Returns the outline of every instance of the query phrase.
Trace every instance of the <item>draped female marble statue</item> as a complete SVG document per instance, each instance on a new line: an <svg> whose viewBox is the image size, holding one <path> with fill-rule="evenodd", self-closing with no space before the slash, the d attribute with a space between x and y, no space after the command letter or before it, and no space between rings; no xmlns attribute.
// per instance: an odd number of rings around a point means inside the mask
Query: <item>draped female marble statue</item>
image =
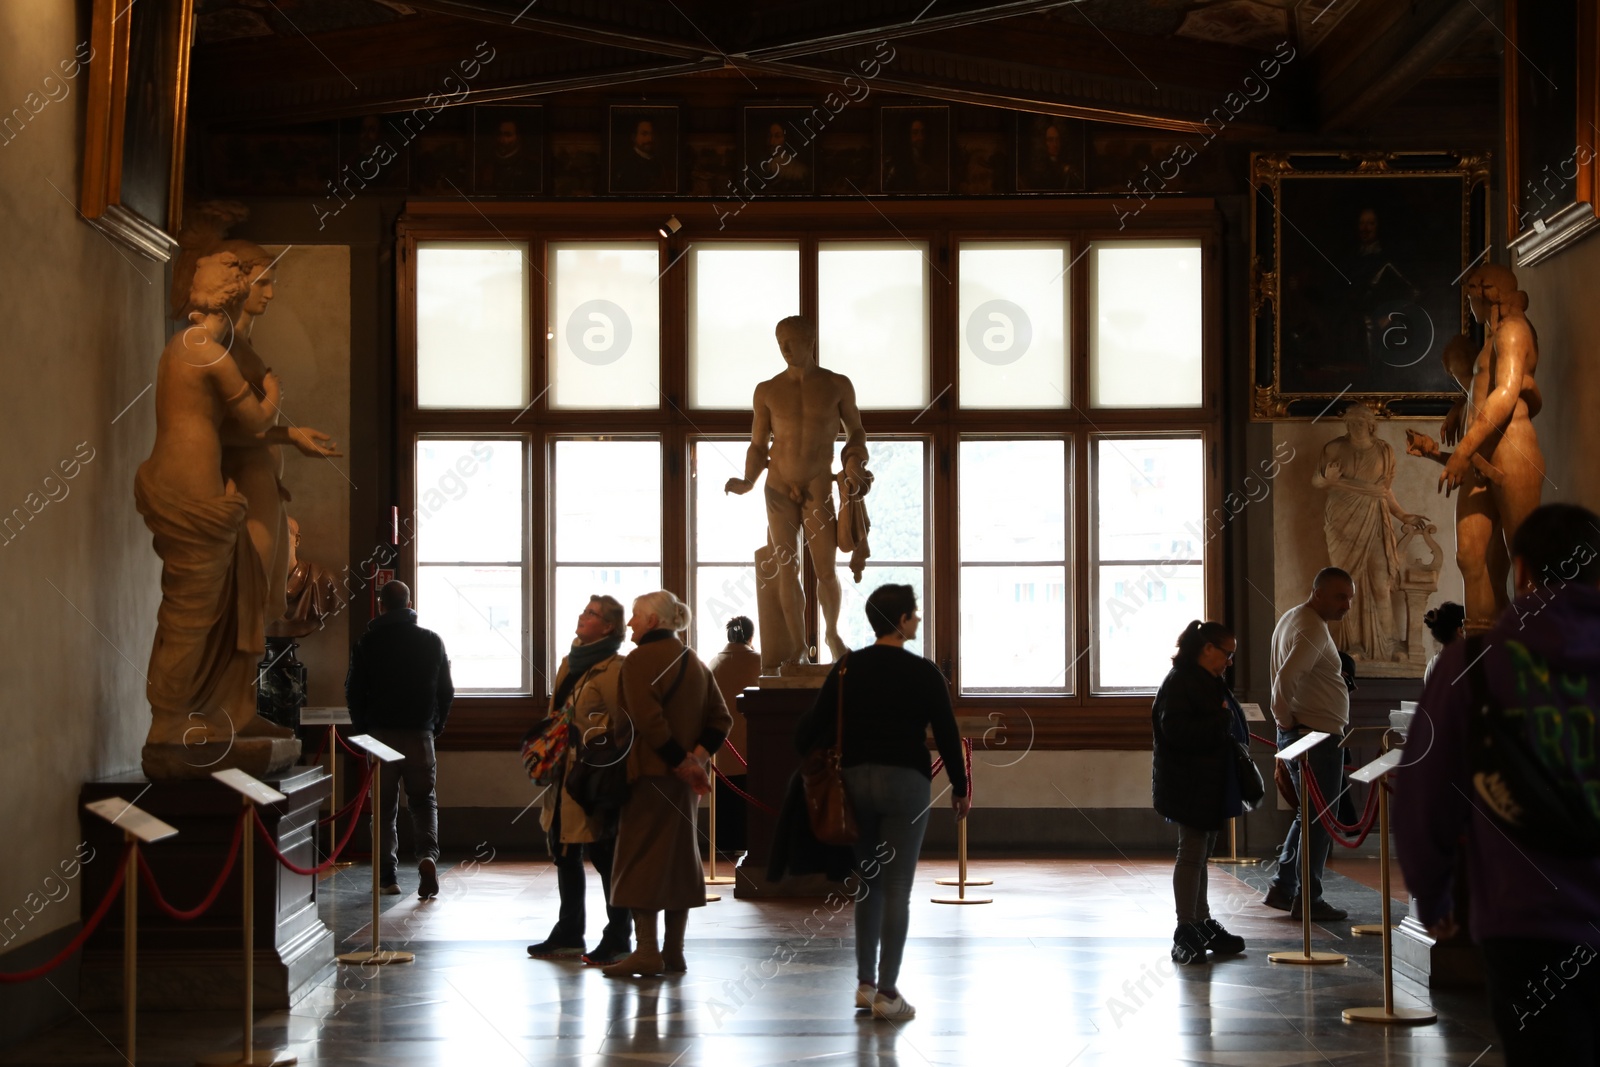
<svg viewBox="0 0 1600 1067"><path fill-rule="evenodd" d="M1318 469L1311 478L1313 487L1329 491L1324 513L1324 530L1330 563L1350 573L1357 589L1354 610L1345 619L1338 642L1340 650L1363 660L1389 662L1403 657L1404 645L1394 614L1393 597L1402 572L1394 523L1399 520L1403 528L1427 523L1426 518L1406 512L1394 496L1395 458L1391 445L1377 437L1377 419L1365 405L1350 404L1343 416L1347 432L1324 445Z"/></svg>
<svg viewBox="0 0 1600 1067"><path fill-rule="evenodd" d="M1464 286L1472 314L1485 328L1485 342L1473 358L1467 338L1458 338L1445 348L1445 363L1465 391L1445 420L1441 433L1444 445L1457 445L1453 453L1443 453L1429 436L1408 431L1408 452L1445 464L1438 483L1447 494L1460 488L1456 501L1457 564L1464 579L1468 634L1486 632L1509 604L1510 543L1525 517L1540 504L1545 465L1532 421L1543 403L1534 379L1538 360L1537 335L1525 314L1528 302L1510 268L1486 263L1469 273Z"/></svg>
<svg viewBox="0 0 1600 1067"><path fill-rule="evenodd" d="M854 551L851 564L858 582L867 554L865 513L861 499L871 484L864 430L850 379L818 366L816 325L800 315L781 319L774 332L787 369L757 386L753 397L754 419L744 476L727 480L724 492L749 493L761 471L766 470L765 498L768 522L768 545L756 553L758 611L761 617L763 669L805 662L807 647L804 634L805 597L800 582L800 544L808 544L816 574L826 642L835 660L848 649L836 629L842 593L835 566L842 535ZM832 452L841 429L846 433L840 482L844 523L834 514Z"/></svg>
<svg viewBox="0 0 1600 1067"><path fill-rule="evenodd" d="M263 372L259 396L244 377L228 345L233 333L232 321L250 291L248 277L236 254L222 251L197 259L184 308L188 325L174 334L161 354L155 383L156 437L150 457L137 469L135 503L151 532L162 563L162 597L147 678L152 721L141 761L149 778L201 777L220 767L237 766L258 774L286 767L299 752L291 733L256 716L254 690L256 663L264 646L266 574L247 529L248 503L237 484L222 473L222 426L230 420L252 432L264 432L274 421L281 390L274 374Z"/></svg>

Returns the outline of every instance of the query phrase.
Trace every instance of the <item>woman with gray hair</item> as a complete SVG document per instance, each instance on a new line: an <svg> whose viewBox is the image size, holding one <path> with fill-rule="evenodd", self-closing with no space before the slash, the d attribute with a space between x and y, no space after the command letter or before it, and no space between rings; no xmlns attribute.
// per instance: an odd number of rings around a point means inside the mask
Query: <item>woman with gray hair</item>
<svg viewBox="0 0 1600 1067"><path fill-rule="evenodd" d="M623 709L631 721L633 742L628 755L629 798L621 811L610 903L633 911L637 943L633 954L602 969L608 977L686 972L683 949L688 909L705 905L704 873L698 843L696 812L699 797L711 791L706 764L723 742L733 721L709 670L677 636L690 625L691 610L672 593L662 590L636 598L628 625L637 647L625 660L621 683ZM657 946L657 916L666 911L664 941Z"/></svg>

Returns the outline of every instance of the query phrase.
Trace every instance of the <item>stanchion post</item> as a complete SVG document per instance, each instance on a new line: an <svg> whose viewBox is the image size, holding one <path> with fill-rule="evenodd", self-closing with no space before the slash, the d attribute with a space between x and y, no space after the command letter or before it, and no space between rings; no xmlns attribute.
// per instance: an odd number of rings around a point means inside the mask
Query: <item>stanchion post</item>
<svg viewBox="0 0 1600 1067"><path fill-rule="evenodd" d="M336 848L339 840L336 815L340 809L339 770L339 741L338 726L351 724L348 709L341 707L309 707L301 708L301 722L303 726L325 725L328 731L326 743L329 755L330 793L329 845L328 850L330 856ZM332 866L338 870L353 865L351 860L338 860Z"/></svg>
<svg viewBox="0 0 1600 1067"><path fill-rule="evenodd" d="M1330 738L1330 733L1312 731L1279 752L1276 758L1280 760L1299 759L1301 779L1298 816L1300 825L1298 842L1301 869L1299 901L1302 913L1303 950L1299 952L1274 952L1268 954L1268 961L1274 963L1308 965L1327 965L1347 962L1348 957L1341 953L1321 951L1313 952L1311 945L1311 891L1310 880L1312 848L1310 838L1312 825L1320 819L1320 813L1314 812L1309 800L1311 768L1308 751Z"/></svg>
<svg viewBox="0 0 1600 1067"><path fill-rule="evenodd" d="M154 843L177 835L177 829L119 797L108 797L85 805L86 810L104 819L122 831L128 851L124 873L124 972L125 1042L123 1056L131 1067L137 1062L137 888L140 845Z"/></svg>
<svg viewBox="0 0 1600 1067"><path fill-rule="evenodd" d="M717 847L717 801L716 796L717 772L714 760L710 765L711 775L711 787L708 803L708 822L709 840L708 844L709 862L709 875L703 880L707 886L729 885L736 881L733 877L718 875L716 867ZM708 901L721 900L720 896L708 894Z"/></svg>
<svg viewBox="0 0 1600 1067"><path fill-rule="evenodd" d="M254 805L273 804L287 800L286 796L241 770L230 769L213 773L212 777L222 784L237 791L241 798L243 942L244 977L242 1050L241 1054L223 1053L202 1057L196 1061L202 1067L287 1067L296 1063L298 1058L282 1050L270 1049L256 1050L254 1046L253 1023L254 977Z"/></svg>
<svg viewBox="0 0 1600 1067"><path fill-rule="evenodd" d="M367 952L340 953L336 958L341 963L389 964L414 962L415 954L408 951L381 951L380 866L382 861L381 850L381 820L384 814L379 811L381 794L381 769L384 762L399 762L404 758L402 754L371 736L363 734L351 737L349 743L367 753L369 764L372 768L370 798L372 892L371 949Z"/></svg>
<svg viewBox="0 0 1600 1067"><path fill-rule="evenodd" d="M1351 775L1352 780L1371 782L1371 788L1379 789L1378 810L1380 845L1380 882L1382 927L1383 1001L1382 1007L1359 1007L1344 1009L1342 1016L1345 1021L1408 1025L1426 1025L1437 1021L1437 1013L1427 1009L1398 1008L1394 1007L1391 911L1389 800L1383 779L1399 762L1402 754L1398 749L1385 754Z"/></svg>
<svg viewBox="0 0 1600 1067"><path fill-rule="evenodd" d="M1220 865L1254 865L1259 863L1259 859L1248 857L1242 857L1238 855L1237 831L1239 816L1230 818L1229 825L1229 847L1230 851L1228 857L1212 857L1209 862Z"/></svg>
<svg viewBox="0 0 1600 1067"><path fill-rule="evenodd" d="M945 897L931 897L933 903L956 905L975 905L992 903L992 898L967 897L965 891L968 884L981 884L968 882L966 878L967 864L967 820L960 817L957 821L958 867L958 894L955 898ZM940 884L950 884L941 880Z"/></svg>

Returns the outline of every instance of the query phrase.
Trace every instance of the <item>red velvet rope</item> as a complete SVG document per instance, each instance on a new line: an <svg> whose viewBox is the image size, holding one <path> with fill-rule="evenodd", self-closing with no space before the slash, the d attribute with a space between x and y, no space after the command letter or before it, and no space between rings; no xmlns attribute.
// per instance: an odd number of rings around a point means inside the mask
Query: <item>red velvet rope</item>
<svg viewBox="0 0 1600 1067"><path fill-rule="evenodd" d="M971 738L962 738L961 742L964 750L964 763L969 790L968 797L969 801L974 794L972 770L972 756L973 746ZM944 767L944 761L942 757L935 759L930 769L930 777L936 777Z"/></svg>
<svg viewBox="0 0 1600 1067"><path fill-rule="evenodd" d="M322 731L322 739L316 753L309 762L311 764L320 764L327 750L329 733L334 728L330 727Z"/></svg>
<svg viewBox="0 0 1600 1067"><path fill-rule="evenodd" d="M237 823L234 835L222 869L208 893L194 908L186 910L176 908L164 898L143 853L139 854L139 861L141 880L148 890L153 901L160 910L172 918L181 921L190 921L200 916L214 904L236 863L243 834L243 820Z"/></svg>
<svg viewBox="0 0 1600 1067"><path fill-rule="evenodd" d="M1369 835L1376 820L1377 789L1369 789L1365 810L1360 820L1352 826L1345 825L1332 818L1328 805L1323 797L1314 775L1302 773L1301 778L1305 785L1309 803L1320 813L1319 818L1332 840L1344 847L1352 849L1359 847ZM1348 841L1340 834L1360 833L1353 841Z"/></svg>
<svg viewBox="0 0 1600 1067"><path fill-rule="evenodd" d="M21 972L0 972L0 984L21 983L39 978L59 967L83 946L104 918L123 886L126 872L126 860L132 845L126 843L116 866L116 872L105 896L71 942L50 960L30 970Z"/></svg>
<svg viewBox="0 0 1600 1067"><path fill-rule="evenodd" d="M347 743L343 734L337 735L339 745L346 753L359 759L366 759L369 754Z"/></svg>
<svg viewBox="0 0 1600 1067"><path fill-rule="evenodd" d="M367 799L365 790L357 793L345 807L325 818L319 819L318 826L329 825L340 819L357 812L359 808Z"/></svg>
<svg viewBox="0 0 1600 1067"><path fill-rule="evenodd" d="M744 766L747 770L749 765L745 757L733 746L731 741L724 739L723 747L727 748L743 767Z"/></svg>
<svg viewBox="0 0 1600 1067"><path fill-rule="evenodd" d="M315 867L309 868L300 867L291 861L280 851L272 837L270 831L261 818L258 810L253 808L252 812L254 820L264 842L280 864L294 873L306 876L314 876L332 868L352 838L359 821L357 818L350 819L347 829L342 839L329 857L322 863ZM365 799L369 792L375 763L369 763L359 794L358 799Z"/></svg>
<svg viewBox="0 0 1600 1067"><path fill-rule="evenodd" d="M774 815L779 814L776 810L733 784L725 774L713 763L712 768L728 789L749 804L758 808L763 811Z"/></svg>

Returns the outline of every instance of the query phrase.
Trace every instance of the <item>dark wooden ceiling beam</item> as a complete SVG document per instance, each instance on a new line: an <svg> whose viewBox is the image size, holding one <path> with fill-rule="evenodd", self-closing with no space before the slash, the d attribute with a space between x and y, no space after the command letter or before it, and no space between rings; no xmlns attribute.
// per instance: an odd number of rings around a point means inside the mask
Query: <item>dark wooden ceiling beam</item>
<svg viewBox="0 0 1600 1067"><path fill-rule="evenodd" d="M734 60L778 61L825 51L951 29L960 29L1024 15L1034 14L1082 2L1082 0L1012 0L1002 3L970 2L951 12L945 4L938 13L927 14L934 4L918 5L922 12L912 17L800 36L786 41L769 44L757 44L730 54ZM840 4L842 22L848 23L848 5Z"/></svg>
<svg viewBox="0 0 1600 1067"><path fill-rule="evenodd" d="M1358 8L1340 22L1316 56L1318 64L1314 93L1320 128L1328 132L1355 130L1377 118L1384 107L1400 99L1483 25L1500 6L1475 0L1425 0L1409 4L1396 4L1391 0L1359 0Z"/></svg>
<svg viewBox="0 0 1600 1067"><path fill-rule="evenodd" d="M605 21L594 15L577 16L559 14L547 0L531 3L521 0L496 3L491 0L407 0L409 5L421 11L454 17L508 29L538 30L564 38L686 59L701 59L710 54L722 54L715 44L696 33L683 34L681 25L669 33L660 28L646 29L634 25ZM649 8L635 4L628 7L641 17L634 20L641 25L647 21L643 16L650 11L660 12L659 4Z"/></svg>

